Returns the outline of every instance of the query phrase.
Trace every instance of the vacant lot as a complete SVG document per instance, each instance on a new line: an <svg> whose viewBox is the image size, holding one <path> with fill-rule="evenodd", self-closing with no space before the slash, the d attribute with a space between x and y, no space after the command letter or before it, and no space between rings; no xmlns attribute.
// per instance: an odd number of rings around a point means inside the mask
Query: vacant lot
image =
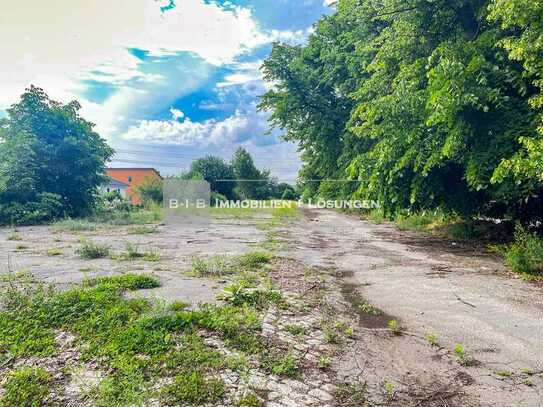
<svg viewBox="0 0 543 407"><path fill-rule="evenodd" d="M29 400L55 405L113 405L354 406L373 405L412 406L541 406L543 310L541 289L532 284L511 278L498 260L472 250L458 242L436 241L401 233L386 225L372 225L356 218L329 211L241 211L212 217L207 225L145 225L111 226L72 221L50 226L0 229L3 305L0 317L0 367L2 404L15 406Z"/></svg>

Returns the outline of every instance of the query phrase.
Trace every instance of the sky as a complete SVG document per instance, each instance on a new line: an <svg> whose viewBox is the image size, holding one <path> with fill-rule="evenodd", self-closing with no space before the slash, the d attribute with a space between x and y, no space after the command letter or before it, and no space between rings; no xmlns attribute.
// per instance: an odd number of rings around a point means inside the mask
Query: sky
<svg viewBox="0 0 543 407"><path fill-rule="evenodd" d="M65 102L76 99L82 104L81 116L96 124L96 131L118 151L111 167L155 167L167 176L187 169L193 159L212 153L229 160L237 147L244 147L252 153L258 166L271 169L273 175L284 181L294 181L300 165L296 145L281 140L281 131L270 131L267 121L269 112L256 112L260 97L271 85L264 82L259 68L275 41L303 44L312 30L312 25L323 15L332 11L327 0L38 0L16 1L0 0L5 3L0 18L0 118L30 84L42 87L53 99Z"/></svg>

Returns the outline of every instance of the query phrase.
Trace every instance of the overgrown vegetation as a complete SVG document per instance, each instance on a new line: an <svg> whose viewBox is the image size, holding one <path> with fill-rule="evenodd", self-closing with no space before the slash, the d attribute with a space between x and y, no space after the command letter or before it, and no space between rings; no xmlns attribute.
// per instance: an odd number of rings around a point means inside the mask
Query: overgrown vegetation
<svg viewBox="0 0 543 407"><path fill-rule="evenodd" d="M244 272L245 271L253 271L270 262L272 257L269 253L263 252L251 252L246 254L238 256L231 256L221 255L208 258L201 258L195 257L192 261L192 271L196 276L203 277L216 277Z"/></svg>
<svg viewBox="0 0 543 407"><path fill-rule="evenodd" d="M94 130L94 125L79 116L80 104L74 101L64 104L51 100L42 89L32 86L22 94L20 101L7 110L7 117L0 121L0 224L33 224L47 221L64 216L81 216L92 212L96 202L96 188L105 180L104 173L106 163L113 154L113 150L105 142Z"/></svg>
<svg viewBox="0 0 543 407"><path fill-rule="evenodd" d="M305 45L276 44L264 64L264 77L274 86L263 96L260 109L271 110L271 124L285 131L287 140L300 143L304 165L299 175L303 198L320 197L329 199L358 198L379 201L385 216L408 210L412 213L439 209L465 218L482 216L517 219L524 223L543 219L543 183L542 69L543 4L539 1L513 0L415 0L408 3L402 0L338 0L334 14L321 18Z"/></svg>
<svg viewBox="0 0 543 407"><path fill-rule="evenodd" d="M34 368L25 366L12 371L8 376L4 388L4 394L0 399L0 405L3 407L14 407L27 406L31 407L44 405L44 402L50 391L49 386L52 380L51 375L42 368Z"/></svg>
<svg viewBox="0 0 543 407"><path fill-rule="evenodd" d="M515 272L529 276L533 276L542 275L543 269L543 240L535 234L529 232L521 226L517 225L514 242L509 245L499 246L493 248L501 254L502 254L508 266Z"/></svg>
<svg viewBox="0 0 543 407"><path fill-rule="evenodd" d="M271 304L282 304L283 300L280 294L271 288L249 288L252 276L256 285L262 283L257 277L259 272L271 259L270 255L256 252L236 257L233 262L249 274L241 274L237 287L222 306L204 304L194 310L187 310L188 304L180 303L167 307L143 298L130 298L124 295L124 291L153 288L161 285L156 277L145 274L126 274L88 279L82 286L61 292L41 285L8 284L3 294L0 315L0 353L15 358L34 356L55 356L59 351L57 340L58 331L68 331L77 337L76 343L83 359L96 361L97 367L109 374L88 394L96 405L123 405L144 404L149 397L160 398L164 403L193 405L219 401L225 394L225 385L219 377L220 371L226 367L244 372L251 364L273 374L295 378L299 373L299 362L295 357L260 337L262 312ZM232 352L228 358L216 348L206 344L202 338L212 335L220 338ZM258 405L260 399L248 396L239 400L239 405ZM152 388L162 376L174 378L158 388Z"/></svg>
<svg viewBox="0 0 543 407"><path fill-rule="evenodd" d="M94 242L84 240L86 241L82 241L81 247L76 250L76 252L81 258L86 259L95 259L107 257L109 256L111 249L109 245Z"/></svg>

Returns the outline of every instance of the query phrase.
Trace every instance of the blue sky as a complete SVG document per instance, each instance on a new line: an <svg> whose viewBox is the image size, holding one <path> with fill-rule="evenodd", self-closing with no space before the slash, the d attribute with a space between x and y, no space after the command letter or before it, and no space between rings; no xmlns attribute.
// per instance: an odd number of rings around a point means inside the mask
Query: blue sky
<svg viewBox="0 0 543 407"><path fill-rule="evenodd" d="M303 43L320 16L331 11L324 0L118 0L101 0L75 4L70 0L51 0L33 5L14 3L0 18L0 30L3 40L0 87L4 90L0 96L0 112L16 100L25 87L32 83L43 88L54 98L65 101L76 98L82 105L82 115L96 124L97 130L118 152L114 166L154 166L166 174L173 174L188 167L191 160L206 154L216 154L229 159L236 147L243 146L252 152L258 165L269 168L282 180L294 180L299 164L296 146L282 141L278 131L268 136L267 114L256 110L260 95L271 85L263 83L259 68L271 49L272 41Z"/></svg>

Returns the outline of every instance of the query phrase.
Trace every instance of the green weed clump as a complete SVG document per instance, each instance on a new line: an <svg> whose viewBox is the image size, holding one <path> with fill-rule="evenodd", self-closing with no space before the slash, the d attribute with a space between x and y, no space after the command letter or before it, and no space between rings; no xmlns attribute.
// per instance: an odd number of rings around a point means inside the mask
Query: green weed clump
<svg viewBox="0 0 543 407"><path fill-rule="evenodd" d="M111 249L108 245L96 243L88 241L84 241L81 246L76 252L81 258L90 260L91 259L95 259L108 257Z"/></svg>
<svg viewBox="0 0 543 407"><path fill-rule="evenodd" d="M103 284L108 285L127 290L135 290L155 288L160 286L160 281L154 276L143 274L136 274L128 273L124 275L100 277L91 279L86 282L88 286L95 286Z"/></svg>
<svg viewBox="0 0 543 407"><path fill-rule="evenodd" d="M131 242L127 242L125 246L125 251L118 255L112 256L119 260L135 260L142 259L142 260L155 262L160 260L160 255L154 251L140 252L137 246Z"/></svg>
<svg viewBox="0 0 543 407"><path fill-rule="evenodd" d="M541 274L543 270L543 240L535 234L527 232L522 226L517 225L515 232L515 240L511 245L494 248L498 252L503 255L508 266L515 272L523 274L534 275Z"/></svg>
<svg viewBox="0 0 543 407"><path fill-rule="evenodd" d="M51 381L51 375L41 368L34 368L25 366L17 369L9 374L4 385L4 393L0 400L0 406L4 407L37 406L44 405L44 400L49 394L49 385Z"/></svg>
<svg viewBox="0 0 543 407"><path fill-rule="evenodd" d="M221 379L213 378L205 378L201 372L197 371L194 371L182 374L175 377L173 383L167 386L162 390L161 395L162 400L169 405L177 405L187 403L190 405L196 405L215 402L219 400L223 395L225 391L225 387L224 383Z"/></svg>
<svg viewBox="0 0 543 407"><path fill-rule="evenodd" d="M231 256L219 255L204 259L197 257L192 259L192 272L199 277L217 277L252 271L256 271L271 261L272 257L269 253L263 252L251 252L238 256Z"/></svg>

